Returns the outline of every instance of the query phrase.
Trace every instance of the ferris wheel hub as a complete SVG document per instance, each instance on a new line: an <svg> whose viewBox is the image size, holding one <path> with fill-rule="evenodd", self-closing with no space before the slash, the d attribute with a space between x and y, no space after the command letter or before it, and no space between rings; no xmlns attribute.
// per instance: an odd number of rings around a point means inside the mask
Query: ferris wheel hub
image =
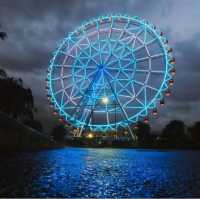
<svg viewBox="0 0 200 199"><path fill-rule="evenodd" d="M103 64L99 64L97 67L100 69L104 69L105 67L105 65Z"/></svg>

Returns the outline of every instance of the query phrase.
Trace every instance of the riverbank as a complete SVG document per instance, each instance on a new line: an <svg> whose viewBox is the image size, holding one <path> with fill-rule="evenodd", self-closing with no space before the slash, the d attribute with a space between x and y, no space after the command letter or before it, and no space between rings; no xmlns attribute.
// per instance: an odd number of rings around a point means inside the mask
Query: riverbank
<svg viewBox="0 0 200 199"><path fill-rule="evenodd" d="M124 146L116 145L100 145L102 146L94 145L79 145L67 144L61 147L57 147L60 148L70 147L79 148L86 148L103 149L145 149L149 150L147 149L154 150L196 150L196 151L200 150L200 147L160 147L148 146L144 146L128 145Z"/></svg>
<svg viewBox="0 0 200 199"><path fill-rule="evenodd" d="M140 149L140 148L147 149L172 149L193 150L200 150L200 144L192 142L193 141L183 142L177 142L179 143L173 142L168 142L165 140L160 139L148 140L148 142L146 142L142 143L137 141L133 141L132 139L121 139L120 137L117 139L107 139L99 137L98 138L76 137L78 138L66 139L64 143L67 146L75 147L90 148L127 148Z"/></svg>
<svg viewBox="0 0 200 199"><path fill-rule="evenodd" d="M10 118L4 114L0 113L0 153L9 152L30 152L43 150L48 149L52 149L68 147L96 148L120 148L141 149L174 150L180 149L178 150L200 150L200 145L195 144L192 142L187 143L187 145L184 144L180 145L167 145L166 142L161 141L155 142L150 142L146 144L142 144L135 142L134 143L132 139L128 140L112 139L95 138L89 139L86 137L69 139L62 143L56 142L50 138L39 132L17 121Z"/></svg>
<svg viewBox="0 0 200 199"><path fill-rule="evenodd" d="M64 145L55 142L48 137L37 131L11 118L10 118L4 114L0 113L0 152L19 152L36 151L46 149L62 147Z"/></svg>

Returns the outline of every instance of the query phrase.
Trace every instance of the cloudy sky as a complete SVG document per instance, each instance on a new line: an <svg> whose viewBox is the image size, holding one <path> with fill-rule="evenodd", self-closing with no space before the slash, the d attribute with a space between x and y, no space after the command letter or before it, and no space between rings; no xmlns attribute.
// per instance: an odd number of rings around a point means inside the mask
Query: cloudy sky
<svg viewBox="0 0 200 199"><path fill-rule="evenodd" d="M152 129L158 129L164 126L169 120L176 119L184 120L188 124L200 119L200 59L200 0L95 0L16 0L0 0L0 23L2 26L0 30L7 31L8 37L6 41L0 43L0 67L4 68L11 75L17 77L22 77L26 86L32 88L35 99L35 103L39 110L36 117L42 121L46 131L57 121L52 117L51 112L46 100L45 82L46 72L50 58L51 53L56 47L59 41L83 21L100 15L112 13L122 13L132 15L136 15L149 20L164 32L169 40L170 45L174 48L177 64L177 75L175 79L172 96L168 99L165 107L161 110L158 118L151 120Z"/></svg>

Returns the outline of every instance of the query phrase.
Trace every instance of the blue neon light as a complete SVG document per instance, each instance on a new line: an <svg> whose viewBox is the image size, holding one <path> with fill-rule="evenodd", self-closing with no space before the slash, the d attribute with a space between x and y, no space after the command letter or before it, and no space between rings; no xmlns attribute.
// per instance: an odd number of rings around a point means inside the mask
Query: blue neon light
<svg viewBox="0 0 200 199"><path fill-rule="evenodd" d="M148 22L137 17L124 16L120 15L102 16L101 17L88 21L69 34L58 46L52 57L48 71L47 79L48 93L55 108L62 117L73 125L79 128L83 128L87 124L93 131L105 131L112 130L116 127L126 127L133 123L136 123L141 117L146 117L151 109L155 109L159 100L163 99L164 93L168 88L168 81L172 78L170 71L174 68L174 64L170 62L173 58L166 39L161 32ZM104 97L107 103L103 102Z"/></svg>

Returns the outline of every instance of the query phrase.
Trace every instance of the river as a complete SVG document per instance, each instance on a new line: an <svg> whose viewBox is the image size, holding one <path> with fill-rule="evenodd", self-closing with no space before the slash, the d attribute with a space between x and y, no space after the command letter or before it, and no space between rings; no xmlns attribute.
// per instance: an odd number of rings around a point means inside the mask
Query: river
<svg viewBox="0 0 200 199"><path fill-rule="evenodd" d="M5 197L93 197L97 198L130 197L200 197L200 151L171 151L123 149L108 149L64 148L65 149L48 150L39 152L4 155L0 155L0 196Z"/></svg>

